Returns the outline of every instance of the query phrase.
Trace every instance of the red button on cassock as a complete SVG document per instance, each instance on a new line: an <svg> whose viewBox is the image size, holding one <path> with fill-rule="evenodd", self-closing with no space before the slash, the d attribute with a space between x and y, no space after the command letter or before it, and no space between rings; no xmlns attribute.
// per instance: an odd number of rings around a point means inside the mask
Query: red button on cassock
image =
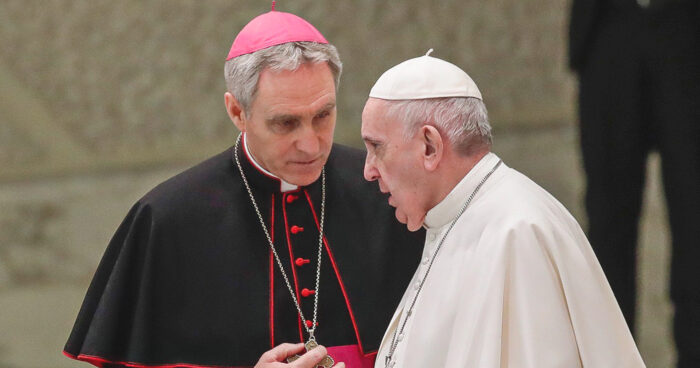
<svg viewBox="0 0 700 368"><path fill-rule="evenodd" d="M304 288L303 290L302 288L301 294L303 297L307 297L315 294L315 290L310 290L306 288Z"/></svg>
<svg viewBox="0 0 700 368"><path fill-rule="evenodd" d="M299 226L293 225L290 230L291 230L292 234L296 234L304 231L304 228Z"/></svg>
<svg viewBox="0 0 700 368"><path fill-rule="evenodd" d="M310 320L306 320L306 322L305 322L308 328L311 328L313 326L313 322ZM318 322L317 321L316 326L318 326Z"/></svg>
<svg viewBox="0 0 700 368"><path fill-rule="evenodd" d="M287 203L291 203L295 201L297 198L298 200L298 196L292 195L291 194L286 197L286 201Z"/></svg>
<svg viewBox="0 0 700 368"><path fill-rule="evenodd" d="M310 261L309 259L298 258L295 260L295 264L300 267L311 262Z"/></svg>

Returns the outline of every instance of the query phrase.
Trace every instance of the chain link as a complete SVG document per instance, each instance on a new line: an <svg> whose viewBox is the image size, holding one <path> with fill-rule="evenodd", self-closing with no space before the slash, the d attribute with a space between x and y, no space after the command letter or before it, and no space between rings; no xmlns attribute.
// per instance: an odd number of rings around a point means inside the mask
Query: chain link
<svg viewBox="0 0 700 368"><path fill-rule="evenodd" d="M276 251L270 235L262 216L239 160L238 149L242 136L242 132L238 137L234 149L234 154L235 160L255 211L257 215L262 228L267 239L281 273L293 300L296 308L303 322L303 326L309 335L309 340L315 340L314 332L317 326L317 319L318 301L320 281L320 275L323 244L323 233L325 213L326 179L325 172L325 166L322 170L322 189L321 212L319 227L320 231L319 236L319 244L317 260L316 280L315 291L313 319L311 328L309 328L293 288L292 287L279 256Z"/></svg>

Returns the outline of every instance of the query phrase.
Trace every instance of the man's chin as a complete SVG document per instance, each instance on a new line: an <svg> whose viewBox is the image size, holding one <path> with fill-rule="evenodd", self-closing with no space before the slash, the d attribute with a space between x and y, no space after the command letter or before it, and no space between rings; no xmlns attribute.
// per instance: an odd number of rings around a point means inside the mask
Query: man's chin
<svg viewBox="0 0 700 368"><path fill-rule="evenodd" d="M307 186L315 182L320 178L321 174L321 170L318 170L318 172L303 174L291 174L283 176L281 179L291 184L299 186Z"/></svg>
<svg viewBox="0 0 700 368"><path fill-rule="evenodd" d="M410 218L403 212L396 208L395 215L397 219L400 223L405 224L408 230L412 232L418 231L422 227L423 223L424 217L414 220Z"/></svg>
<svg viewBox="0 0 700 368"><path fill-rule="evenodd" d="M319 160L310 165L287 164L286 171L284 174L279 176L285 181L298 186L307 186L319 180L323 167L321 162L325 163L325 160Z"/></svg>
<svg viewBox="0 0 700 368"><path fill-rule="evenodd" d="M407 223L406 225L408 230L411 232L415 232L421 229L422 225L422 223Z"/></svg>
<svg viewBox="0 0 700 368"><path fill-rule="evenodd" d="M414 232L418 230L422 227L422 221L411 221L406 214L402 212L397 208L395 212L395 215L397 219L400 223L405 224L408 230L412 232Z"/></svg>

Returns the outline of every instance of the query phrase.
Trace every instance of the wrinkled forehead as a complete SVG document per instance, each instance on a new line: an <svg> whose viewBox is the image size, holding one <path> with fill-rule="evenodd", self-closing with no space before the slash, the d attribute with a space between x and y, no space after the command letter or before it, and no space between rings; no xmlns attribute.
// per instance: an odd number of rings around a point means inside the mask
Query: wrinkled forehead
<svg viewBox="0 0 700 368"><path fill-rule="evenodd" d="M381 100L376 99L370 97L366 102L363 109L362 114L362 129L368 128L366 129L374 128L377 123L385 114L385 108Z"/></svg>
<svg viewBox="0 0 700 368"><path fill-rule="evenodd" d="M330 104L335 105L336 94L332 76L327 65L323 64L307 64L293 70L278 70L266 69L261 72L258 84L258 93L253 104L266 110L275 108L296 109L308 109L315 110Z"/></svg>
<svg viewBox="0 0 700 368"><path fill-rule="evenodd" d="M387 101L381 99L370 97L366 102L363 110L362 117L364 122L365 119L373 121L376 120L385 120L387 113L389 105Z"/></svg>
<svg viewBox="0 0 700 368"><path fill-rule="evenodd" d="M401 134L401 124L396 118L389 115L388 112L389 103L384 100L370 97L366 103L362 115L362 134L370 136L370 135L374 138L389 138L395 134Z"/></svg>

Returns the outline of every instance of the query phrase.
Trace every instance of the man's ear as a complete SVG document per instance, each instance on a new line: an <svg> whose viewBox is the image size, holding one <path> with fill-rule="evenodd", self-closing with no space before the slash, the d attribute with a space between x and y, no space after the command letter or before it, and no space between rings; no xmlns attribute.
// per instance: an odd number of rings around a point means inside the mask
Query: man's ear
<svg viewBox="0 0 700 368"><path fill-rule="evenodd" d="M240 104L234 96L230 92L226 92L224 96L225 102L225 106L227 113L234 124L241 132L245 132L247 120L245 116L245 112Z"/></svg>
<svg viewBox="0 0 700 368"><path fill-rule="evenodd" d="M423 156L424 168L429 171L433 171L437 169L438 165L442 158L444 152L445 146L444 142L437 128L431 125L423 125L420 129L420 135L424 149Z"/></svg>

